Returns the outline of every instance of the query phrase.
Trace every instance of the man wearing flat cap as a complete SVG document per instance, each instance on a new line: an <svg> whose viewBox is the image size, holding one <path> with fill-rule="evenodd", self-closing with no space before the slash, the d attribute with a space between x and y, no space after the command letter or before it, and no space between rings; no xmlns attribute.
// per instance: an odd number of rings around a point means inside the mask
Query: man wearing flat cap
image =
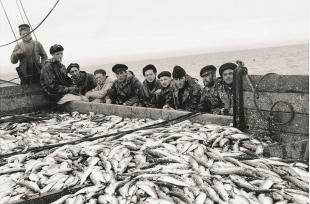
<svg viewBox="0 0 310 204"><path fill-rule="evenodd" d="M42 45L39 41L33 40L30 34L29 35L30 30L30 26L26 24L19 25L19 33L22 38L22 42L19 42L15 47L11 56L11 63L16 64L19 60L19 65L16 69L19 76L21 85L31 84L40 82L40 72L42 67L47 59L47 55Z"/></svg>
<svg viewBox="0 0 310 204"><path fill-rule="evenodd" d="M90 73L86 73L85 71L81 71L80 68L79 64L75 63L71 63L67 68L67 73L69 73L73 82L79 89L79 91L80 95L84 96L86 93L87 92L95 88L96 86L96 82L94 78L94 75ZM84 98L84 99L88 101L88 99Z"/></svg>
<svg viewBox="0 0 310 204"><path fill-rule="evenodd" d="M158 74L158 79L161 85L161 88L156 91L155 94L155 100L156 108L164 109L168 110L175 109L174 105L173 94L173 86L174 88L173 82L171 76L172 76L170 72L168 71L162 71L162 72Z"/></svg>
<svg viewBox="0 0 310 204"><path fill-rule="evenodd" d="M159 81L157 79L156 81L157 70L155 66L151 64L147 65L143 68L143 75L145 78L142 85L143 91L143 106L148 107L155 108L156 106L156 96L155 92L161 88L161 85Z"/></svg>
<svg viewBox="0 0 310 204"><path fill-rule="evenodd" d="M186 71L183 68L179 66L175 66L172 75L175 83L174 100L174 105L177 110L181 110L193 112L199 111L198 108L202 91L200 86L197 82L197 81L187 74L186 75Z"/></svg>
<svg viewBox="0 0 310 204"><path fill-rule="evenodd" d="M40 82L43 89L53 101L57 101L65 95L70 93L71 94L77 95L79 94L79 90L77 86L75 86L70 78L67 74L67 71L65 67L61 62L62 62L64 48L60 45L54 44L56 45L51 46L50 51L51 56L52 54L52 58L47 60L44 66L41 71L41 73Z"/></svg>
<svg viewBox="0 0 310 204"><path fill-rule="evenodd" d="M220 76L217 81L217 93L223 105L223 107L221 110L221 114L226 115L232 115L233 113L233 93L232 89L233 79L233 73L237 66L236 64L230 62L224 64L220 66L219 71Z"/></svg>
<svg viewBox="0 0 310 204"><path fill-rule="evenodd" d="M204 67L200 70L200 75L203 81L204 85L199 105L199 110L202 112L217 114L219 114L220 110L221 107L222 109L222 104L220 99L218 95L217 96L216 83L216 72L217 68L213 65L208 65Z"/></svg>
<svg viewBox="0 0 310 204"><path fill-rule="evenodd" d="M128 68L126 65L122 64L117 64L112 67L112 71L116 74L117 79L114 81L112 86L107 95L106 103L110 103L114 104L130 106L141 106L142 98L143 95L142 90L142 85L141 83L136 77L132 76L127 76L127 72Z"/></svg>

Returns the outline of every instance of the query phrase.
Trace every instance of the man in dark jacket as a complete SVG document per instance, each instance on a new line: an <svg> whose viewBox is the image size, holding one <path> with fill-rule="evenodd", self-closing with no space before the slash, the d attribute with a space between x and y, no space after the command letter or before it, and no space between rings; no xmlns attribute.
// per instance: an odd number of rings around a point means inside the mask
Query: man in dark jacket
<svg viewBox="0 0 310 204"><path fill-rule="evenodd" d="M172 74L176 87L174 93L174 104L177 110L181 110L193 112L198 111L198 105L200 101L201 93L201 88L199 84L190 76L186 74L185 70L183 68L179 66L175 66Z"/></svg>
<svg viewBox="0 0 310 204"><path fill-rule="evenodd" d="M201 112L205 112L209 113L218 114L220 113L220 109L224 107L217 93L216 86L216 72L217 68L215 66L211 65L207 65L201 69L200 74L203 80L204 86L201 97L199 105L199 109Z"/></svg>
<svg viewBox="0 0 310 204"><path fill-rule="evenodd" d="M143 82L142 89L143 87L143 105L146 107L150 107L155 108L156 106L156 96L155 92L161 88L161 85L159 81L157 80L156 79L157 70L155 66L151 64L147 65L143 68L143 74L145 78L145 79Z"/></svg>
<svg viewBox="0 0 310 204"><path fill-rule="evenodd" d="M232 89L233 79L233 72L237 67L237 65L233 63L226 63L222 65L221 65L219 69L220 78L217 81L217 93L221 101L224 106L221 110L221 114L226 115L232 115L233 113L233 93Z"/></svg>
<svg viewBox="0 0 310 204"><path fill-rule="evenodd" d="M19 25L19 33L22 38L23 36L22 42L18 43L15 47L11 56L11 63L15 64L19 62L19 67L16 68L18 74L20 78L21 85L36 83L40 83L40 75L41 69L47 59L47 55L41 43L38 41L32 39L30 34L26 35L30 32L30 26L26 24Z"/></svg>
<svg viewBox="0 0 310 204"><path fill-rule="evenodd" d="M131 76L129 77L128 78L126 70L129 68L125 65L123 64L117 64L112 67L112 71L116 74L117 80L114 81L112 86L110 90L108 90L108 98L106 99L106 103L111 103L120 105L133 106L141 106L142 98L142 85L140 81L135 77Z"/></svg>
<svg viewBox="0 0 310 204"><path fill-rule="evenodd" d="M96 86L96 82L93 74L87 73L84 71L80 71L80 67L79 64L75 63L71 63L67 68L67 73L69 73L74 84L79 88L80 94L84 96L86 92L87 92L95 88Z"/></svg>
<svg viewBox="0 0 310 204"><path fill-rule="evenodd" d="M158 78L161 84L161 88L159 89L155 92L156 96L156 107L158 108L167 109L165 110L175 109L174 105L173 94L173 83L171 77L171 73L167 71L164 71L158 74Z"/></svg>
<svg viewBox="0 0 310 204"><path fill-rule="evenodd" d="M62 63L63 53L64 48L60 45L54 44L50 49L50 54L54 57L51 59L46 61L45 65L44 66L41 71L40 82L43 89L50 97L53 100L57 101L61 98L67 93L78 94L79 90L73 83L70 78L70 77L67 76L67 71L65 67Z"/></svg>

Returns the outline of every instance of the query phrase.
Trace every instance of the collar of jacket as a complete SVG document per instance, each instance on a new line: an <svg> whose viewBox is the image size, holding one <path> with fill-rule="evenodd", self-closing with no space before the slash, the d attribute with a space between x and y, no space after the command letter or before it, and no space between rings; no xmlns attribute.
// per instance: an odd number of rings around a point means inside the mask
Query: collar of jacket
<svg viewBox="0 0 310 204"><path fill-rule="evenodd" d="M23 39L22 42L27 43L31 43L33 41L31 36L30 39L27 41Z"/></svg>
<svg viewBox="0 0 310 204"><path fill-rule="evenodd" d="M145 86L146 87L151 91L151 92L157 90L155 89L161 88L161 85L159 81L155 79L154 81L150 83L146 80L143 81L143 83ZM153 85L153 87L150 87L150 85Z"/></svg>
<svg viewBox="0 0 310 204"><path fill-rule="evenodd" d="M78 84L85 81L87 73L84 71L80 71L79 77L76 79L73 77L72 78L73 83L74 81L74 84Z"/></svg>
<svg viewBox="0 0 310 204"><path fill-rule="evenodd" d="M190 92L189 87L190 89L190 84L194 83L191 81L194 80L193 78L188 75L186 75L185 78L185 83L183 88L181 88L185 90L184 91L182 97L182 102L183 104L185 100L190 96ZM178 98L179 91L180 90L176 88L176 91L174 91L175 97ZM177 102L180 100L176 100ZM179 103L178 106L180 105Z"/></svg>

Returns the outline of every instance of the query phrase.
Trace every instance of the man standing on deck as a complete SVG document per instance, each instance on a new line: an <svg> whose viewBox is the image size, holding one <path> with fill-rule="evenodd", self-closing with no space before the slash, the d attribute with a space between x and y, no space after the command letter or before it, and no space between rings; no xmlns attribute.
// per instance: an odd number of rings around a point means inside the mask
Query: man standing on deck
<svg viewBox="0 0 310 204"><path fill-rule="evenodd" d="M171 73L167 71L164 71L158 74L158 78L160 82L161 86L161 88L156 91L155 90L156 102L156 108L160 108L168 110L175 109L174 105L173 94L173 83L171 77Z"/></svg>
<svg viewBox="0 0 310 204"><path fill-rule="evenodd" d="M16 68L18 74L20 78L21 85L31 84L40 82L40 72L42 67L47 59L47 55L42 45L39 41L33 40L30 34L29 35L30 30L30 26L26 24L19 25L19 33L22 38L22 42L18 43L15 47L11 56L11 63L16 64L19 60L19 67Z"/></svg>
<svg viewBox="0 0 310 204"><path fill-rule="evenodd" d="M218 78L216 88L217 86L217 93L223 105L223 108L221 108L221 114L226 115L233 115L233 92L232 88L233 80L233 72L237 67L237 65L229 62L224 64L220 66L219 71L220 77Z"/></svg>
<svg viewBox="0 0 310 204"><path fill-rule="evenodd" d="M155 92L161 88L161 85L159 81L157 80L156 79L157 70L155 66L151 64L147 65L143 68L143 74L145 78L145 79L143 82L142 89L143 87L143 102L145 107L149 107L154 108L156 107L156 96Z"/></svg>
<svg viewBox="0 0 310 204"><path fill-rule="evenodd" d="M51 59L47 60L44 66L41 71L40 83L44 91L49 95L52 100L57 101L65 95L69 93L76 95L80 94L79 93L79 89L75 86L71 80L67 75L67 71L65 67L62 63L63 53L64 48L60 45L54 44L56 45L51 46L50 50L50 54L53 56Z"/></svg>
<svg viewBox="0 0 310 204"><path fill-rule="evenodd" d="M97 83L97 87L96 87L92 90L87 92L85 95L88 99L89 101L93 102L102 103L106 103L106 98L108 90L112 87L113 81L111 78L106 75L106 71L102 69L97 69L99 70L95 70L94 75L95 79Z"/></svg>
<svg viewBox="0 0 310 204"><path fill-rule="evenodd" d="M83 96L89 91L95 88L97 85L93 74L87 73L84 71L80 71L80 67L79 64L75 63L71 63L67 68L67 73L69 73L73 82L79 89L79 94ZM87 97L86 99L85 97L84 99L88 101Z"/></svg>
<svg viewBox="0 0 310 204"><path fill-rule="evenodd" d="M198 106L200 101L201 93L201 88L199 84L190 76L186 74L185 70L181 67L179 66L175 66L172 75L176 86L174 93L174 104L177 110L181 110L193 112L198 111Z"/></svg>
<svg viewBox="0 0 310 204"><path fill-rule="evenodd" d="M217 68L215 66L211 65L206 65L208 66L203 67L200 72L200 75L202 78L204 85L199 105L199 110L202 112L217 114L220 114L220 110L223 106L222 102L217 93L216 84L216 72Z"/></svg>
<svg viewBox="0 0 310 204"><path fill-rule="evenodd" d="M111 103L120 105L133 106L141 106L142 98L143 94L142 93L142 85L140 81L135 77L131 76L127 77L127 71L125 71L129 68L125 65L123 64L117 64L112 67L112 71L116 74L117 80L115 80L110 90L108 90L107 102L105 103Z"/></svg>

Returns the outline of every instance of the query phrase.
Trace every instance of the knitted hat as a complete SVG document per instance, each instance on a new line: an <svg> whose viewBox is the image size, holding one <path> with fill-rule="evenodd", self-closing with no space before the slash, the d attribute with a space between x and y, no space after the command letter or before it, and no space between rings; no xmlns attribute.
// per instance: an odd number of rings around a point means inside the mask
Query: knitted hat
<svg viewBox="0 0 310 204"><path fill-rule="evenodd" d="M79 69L79 67L80 69L79 64L75 63L70 63L70 64L67 68L67 73L70 73L71 69L71 68L75 67Z"/></svg>
<svg viewBox="0 0 310 204"><path fill-rule="evenodd" d="M27 24L22 24L18 26L19 29L19 33L24 30L26 31L30 31L30 26Z"/></svg>
<svg viewBox="0 0 310 204"><path fill-rule="evenodd" d="M53 54L57 52L64 51L64 48L60 45L54 44L54 45L50 47L50 54Z"/></svg>
<svg viewBox="0 0 310 204"><path fill-rule="evenodd" d="M174 77L172 78L176 78L178 79L184 77L186 75L186 71L181 67L179 66L175 66L173 70L172 76Z"/></svg>
<svg viewBox="0 0 310 204"><path fill-rule="evenodd" d="M157 69L156 68L153 64L148 64L150 65L146 65L143 69L143 74L145 77L145 72L148 70L153 70L154 73L157 73Z"/></svg>

